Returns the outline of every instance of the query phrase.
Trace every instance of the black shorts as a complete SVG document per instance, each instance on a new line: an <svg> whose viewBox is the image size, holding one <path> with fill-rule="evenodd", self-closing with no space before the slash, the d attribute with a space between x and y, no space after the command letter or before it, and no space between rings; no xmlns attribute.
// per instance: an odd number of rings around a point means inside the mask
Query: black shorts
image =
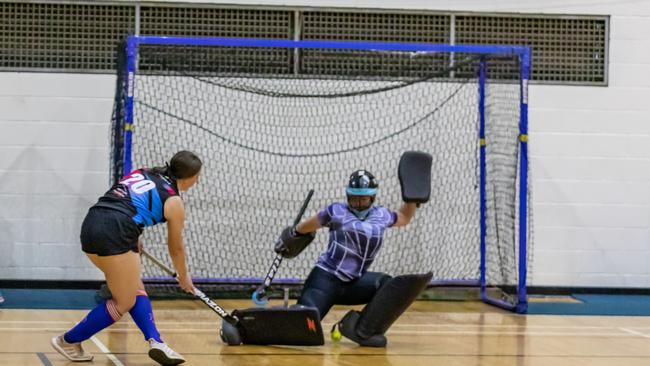
<svg viewBox="0 0 650 366"><path fill-rule="evenodd" d="M95 254L101 256L117 255L131 251L138 252L138 239L142 232L142 230L129 216L122 212L108 208L98 207L91 207L83 222L80 237L82 249L85 253Z"/></svg>

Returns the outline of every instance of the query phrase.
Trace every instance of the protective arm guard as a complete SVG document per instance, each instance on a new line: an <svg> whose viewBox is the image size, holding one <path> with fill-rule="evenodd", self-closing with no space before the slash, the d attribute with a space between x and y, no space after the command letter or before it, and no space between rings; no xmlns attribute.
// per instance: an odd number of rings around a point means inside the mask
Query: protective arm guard
<svg viewBox="0 0 650 366"><path fill-rule="evenodd" d="M404 202L415 203L427 203L430 197L431 185L431 175L432 157L430 154L418 151L406 151L401 156L398 167L398 175L401 187L402 197Z"/></svg>
<svg viewBox="0 0 650 366"><path fill-rule="evenodd" d="M299 255L315 238L315 233L300 234L295 230L295 226L287 226L282 232L274 247L276 253L280 254L285 258L293 258Z"/></svg>

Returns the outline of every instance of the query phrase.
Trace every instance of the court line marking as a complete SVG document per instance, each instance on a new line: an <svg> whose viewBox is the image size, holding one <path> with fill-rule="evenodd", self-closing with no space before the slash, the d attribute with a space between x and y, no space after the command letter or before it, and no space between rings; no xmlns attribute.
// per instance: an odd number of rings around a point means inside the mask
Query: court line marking
<svg viewBox="0 0 650 366"><path fill-rule="evenodd" d="M97 347L106 355L108 359L112 361L116 366L125 366L118 358L113 355L110 351L96 336L92 336L90 339L94 342Z"/></svg>
<svg viewBox="0 0 650 366"><path fill-rule="evenodd" d="M407 330L389 330L387 334L410 335L470 335L468 336L481 335L490 336L490 335L519 336L542 336L573 337L577 336L584 337L599 337L628 338L640 337L650 338L642 333L630 331L625 331L620 327L611 329L616 330L621 330L621 333L595 332L537 332L515 331L470 331L460 330L456 331L450 330L411 331ZM173 333L214 334L218 331L214 329L171 328L159 328L159 332ZM59 332L67 330L67 328L0 328L0 331L45 332ZM138 333L141 331L135 327L128 329L106 329L102 332L117 333Z"/></svg>
<svg viewBox="0 0 650 366"><path fill-rule="evenodd" d="M604 326L559 325L542 325L520 324L505 324L501 325L495 324L469 324L447 323L435 323L421 324L397 323L390 326L393 328L418 327L416 328L437 327L461 328L465 327L482 328L524 328L531 329L535 328L548 329L620 329L621 327L616 325ZM62 324L69 324L74 325L78 321L51 321L29 320L22 320L18 321L12 320L0 320L0 324ZM156 325L203 325L207 326L221 325L218 321L211 320L202 322L184 321L179 322L169 321L156 321ZM650 329L650 326L634 326L625 328L644 329ZM332 326L335 322L323 322L321 326L326 327ZM128 322L116 324L122 324L137 329L135 325Z"/></svg>
<svg viewBox="0 0 650 366"><path fill-rule="evenodd" d="M38 358L40 359L44 366L53 366L52 364L45 354L45 353L40 352L38 353L37 354Z"/></svg>
<svg viewBox="0 0 650 366"><path fill-rule="evenodd" d="M526 358L535 358L552 359L556 358L599 359L639 359L646 360L650 356L644 355L573 355L569 354L557 355L531 354L483 353L478 354L438 353L363 353L356 352L352 353L338 353L314 352L310 353L302 352L263 353L259 352L243 353L201 353L197 352L189 353L184 352L183 355L200 357L207 356L231 357L250 356L277 357L295 356L300 357L327 356L333 356L338 357L342 356L351 357L414 357L428 357L432 358L453 357L463 358L484 357L492 357L501 358L505 357ZM32 355L34 352L16 352L0 351L0 355ZM116 353L123 355L146 355L146 353L130 352ZM65 365L73 363L69 362Z"/></svg>
<svg viewBox="0 0 650 366"><path fill-rule="evenodd" d="M645 334L641 332L635 331L627 328L621 327L619 327L619 329L625 332L646 338L650 338L650 335Z"/></svg>
<svg viewBox="0 0 650 366"><path fill-rule="evenodd" d="M400 328L413 327L417 328L430 327L443 327L448 329L428 330L409 330L393 329L389 331L390 334L409 335L481 335L552 336L568 337L577 336L595 337L606 336L618 338L635 337L650 338L650 335L633 329L650 329L650 327L592 326L533 325L524 325L510 324L506 325L486 324L394 324L393 328ZM41 332L45 331L56 332L64 331L68 328L50 327L0 327L1 331ZM184 328L160 328L160 331L172 333L215 333L218 328ZM50 321L26 320L20 321L0 320L0 325L5 324L75 324L71 321ZM128 327L104 330L113 333L136 333L140 331L136 326L126 323L122 323ZM175 325L196 324L207 324L203 322L159 322L159 324ZM98 343L98 347L110 358L114 358L121 365L120 361L114 357L106 347L102 348ZM534 331L534 329L541 330L547 329L552 330L566 329L572 332ZM588 330L604 330L605 332L585 332ZM323 323L324 329L334 323ZM608 330L620 331L621 333L606 332ZM95 337L95 344L100 341ZM494 328L504 329L499 331ZM487 328L495 330L483 330Z"/></svg>

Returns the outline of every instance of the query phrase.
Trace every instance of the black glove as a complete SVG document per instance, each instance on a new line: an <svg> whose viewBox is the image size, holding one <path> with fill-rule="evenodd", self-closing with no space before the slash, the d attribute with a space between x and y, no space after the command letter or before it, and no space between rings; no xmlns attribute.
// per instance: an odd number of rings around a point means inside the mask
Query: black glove
<svg viewBox="0 0 650 366"><path fill-rule="evenodd" d="M419 204L428 202L431 190L431 179L432 157L430 154L418 151L407 151L401 156L398 168L398 175L400 183L403 201L406 202Z"/></svg>
<svg viewBox="0 0 650 366"><path fill-rule="evenodd" d="M315 238L315 233L302 234L297 232L294 226L287 226L282 232L275 244L274 251L279 254L280 254L285 258L293 258L300 254Z"/></svg>

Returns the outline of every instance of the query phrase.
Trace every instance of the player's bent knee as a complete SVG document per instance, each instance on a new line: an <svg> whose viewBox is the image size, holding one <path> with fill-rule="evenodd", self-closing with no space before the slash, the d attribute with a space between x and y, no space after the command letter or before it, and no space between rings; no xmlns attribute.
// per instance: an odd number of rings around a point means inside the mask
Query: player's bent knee
<svg viewBox="0 0 650 366"><path fill-rule="evenodd" d="M128 312L135 306L136 300L136 296L130 296L127 298L113 298L113 301L115 301L116 307L120 314L124 314Z"/></svg>

